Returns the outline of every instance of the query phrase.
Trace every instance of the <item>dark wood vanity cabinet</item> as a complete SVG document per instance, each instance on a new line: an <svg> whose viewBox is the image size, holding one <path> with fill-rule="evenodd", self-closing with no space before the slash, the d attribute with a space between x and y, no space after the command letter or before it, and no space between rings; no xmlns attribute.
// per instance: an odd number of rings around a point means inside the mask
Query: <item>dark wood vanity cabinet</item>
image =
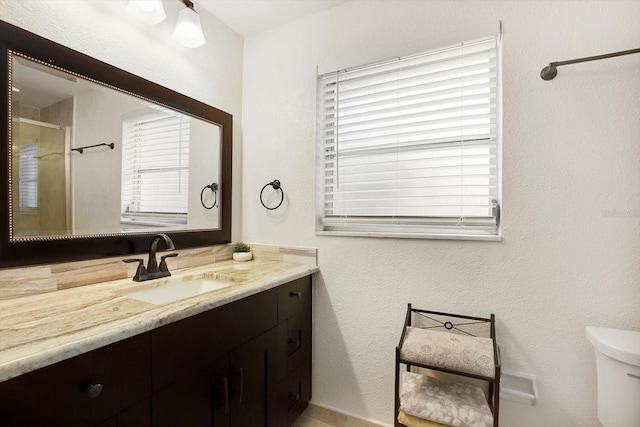
<svg viewBox="0 0 640 427"><path fill-rule="evenodd" d="M186 425L193 427L272 427L289 426L308 405L311 392L311 277L305 277L224 306L206 313L183 320L152 331L153 374L152 426L172 427Z"/></svg>
<svg viewBox="0 0 640 427"><path fill-rule="evenodd" d="M0 383L0 426L6 427L31 426L56 426L65 427L97 425L107 419L125 411L148 398L150 394L150 333L145 333L75 357ZM126 425L123 420L118 426Z"/></svg>
<svg viewBox="0 0 640 427"><path fill-rule="evenodd" d="M305 277L128 339L7 381L0 384L0 426L20 426L179 427L183 426L248 427L288 427L307 406L311 396L311 277ZM89 397L88 387L100 383L103 391L95 398Z"/></svg>

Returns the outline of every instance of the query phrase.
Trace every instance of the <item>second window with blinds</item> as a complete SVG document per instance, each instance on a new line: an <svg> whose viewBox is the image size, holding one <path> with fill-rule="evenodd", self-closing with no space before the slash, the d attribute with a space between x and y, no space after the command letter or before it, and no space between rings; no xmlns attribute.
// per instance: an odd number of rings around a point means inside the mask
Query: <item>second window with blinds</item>
<svg viewBox="0 0 640 427"><path fill-rule="evenodd" d="M168 227L185 225L187 221L189 169L190 117L164 109L160 111L123 120L123 138L121 223L131 228L154 226Z"/></svg>
<svg viewBox="0 0 640 427"><path fill-rule="evenodd" d="M500 162L499 153L500 115L499 36L491 36L424 53L318 76L317 109L318 113L317 136L318 173L316 230L318 234L407 237L499 238Z"/></svg>

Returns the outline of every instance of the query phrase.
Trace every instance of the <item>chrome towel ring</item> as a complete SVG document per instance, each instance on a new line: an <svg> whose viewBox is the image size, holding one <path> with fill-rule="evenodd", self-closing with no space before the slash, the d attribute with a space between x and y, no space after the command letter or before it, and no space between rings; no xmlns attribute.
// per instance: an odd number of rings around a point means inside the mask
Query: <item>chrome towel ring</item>
<svg viewBox="0 0 640 427"><path fill-rule="evenodd" d="M278 208L282 205L284 198L284 194L280 181L276 179L276 180L266 184L262 189L260 193L260 199L261 203L266 209L270 210L274 210ZM275 191L279 190L281 194L281 199L277 206L273 207L270 207L266 206L263 200L263 194L264 190L269 186L273 186L272 187Z"/></svg>
<svg viewBox="0 0 640 427"><path fill-rule="evenodd" d="M201 194L201 202L202 206L206 209L212 209L212 208L217 206L217 200L218 184L214 182L213 184L207 185L202 189ZM210 206L206 206L204 200L204 193L207 188L211 189L211 190L214 194L215 198L214 203Z"/></svg>

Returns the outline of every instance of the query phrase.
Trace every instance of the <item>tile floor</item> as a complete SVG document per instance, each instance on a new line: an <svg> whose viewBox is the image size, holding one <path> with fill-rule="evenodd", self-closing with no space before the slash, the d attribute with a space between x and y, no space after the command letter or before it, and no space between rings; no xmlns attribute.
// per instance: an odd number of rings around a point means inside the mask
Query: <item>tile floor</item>
<svg viewBox="0 0 640 427"><path fill-rule="evenodd" d="M339 413L320 407L314 405L310 405L295 423L291 427L381 427L383 426Z"/></svg>

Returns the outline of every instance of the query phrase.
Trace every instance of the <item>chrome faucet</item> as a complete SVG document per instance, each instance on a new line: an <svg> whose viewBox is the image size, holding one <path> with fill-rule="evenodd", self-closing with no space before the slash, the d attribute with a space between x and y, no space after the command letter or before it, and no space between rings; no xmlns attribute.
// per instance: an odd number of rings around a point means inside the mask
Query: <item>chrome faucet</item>
<svg viewBox="0 0 640 427"><path fill-rule="evenodd" d="M135 275L133 278L134 281L143 281L170 276L171 274L166 263L166 258L178 256L178 253L171 253L161 257L161 261L158 267L156 256L158 241L163 240L167 250L174 250L175 248L174 243L168 235L162 233L154 236L151 241L149 251L149 256L146 269L144 266L144 260L139 258L133 259L124 259L123 262L138 262L139 264Z"/></svg>

